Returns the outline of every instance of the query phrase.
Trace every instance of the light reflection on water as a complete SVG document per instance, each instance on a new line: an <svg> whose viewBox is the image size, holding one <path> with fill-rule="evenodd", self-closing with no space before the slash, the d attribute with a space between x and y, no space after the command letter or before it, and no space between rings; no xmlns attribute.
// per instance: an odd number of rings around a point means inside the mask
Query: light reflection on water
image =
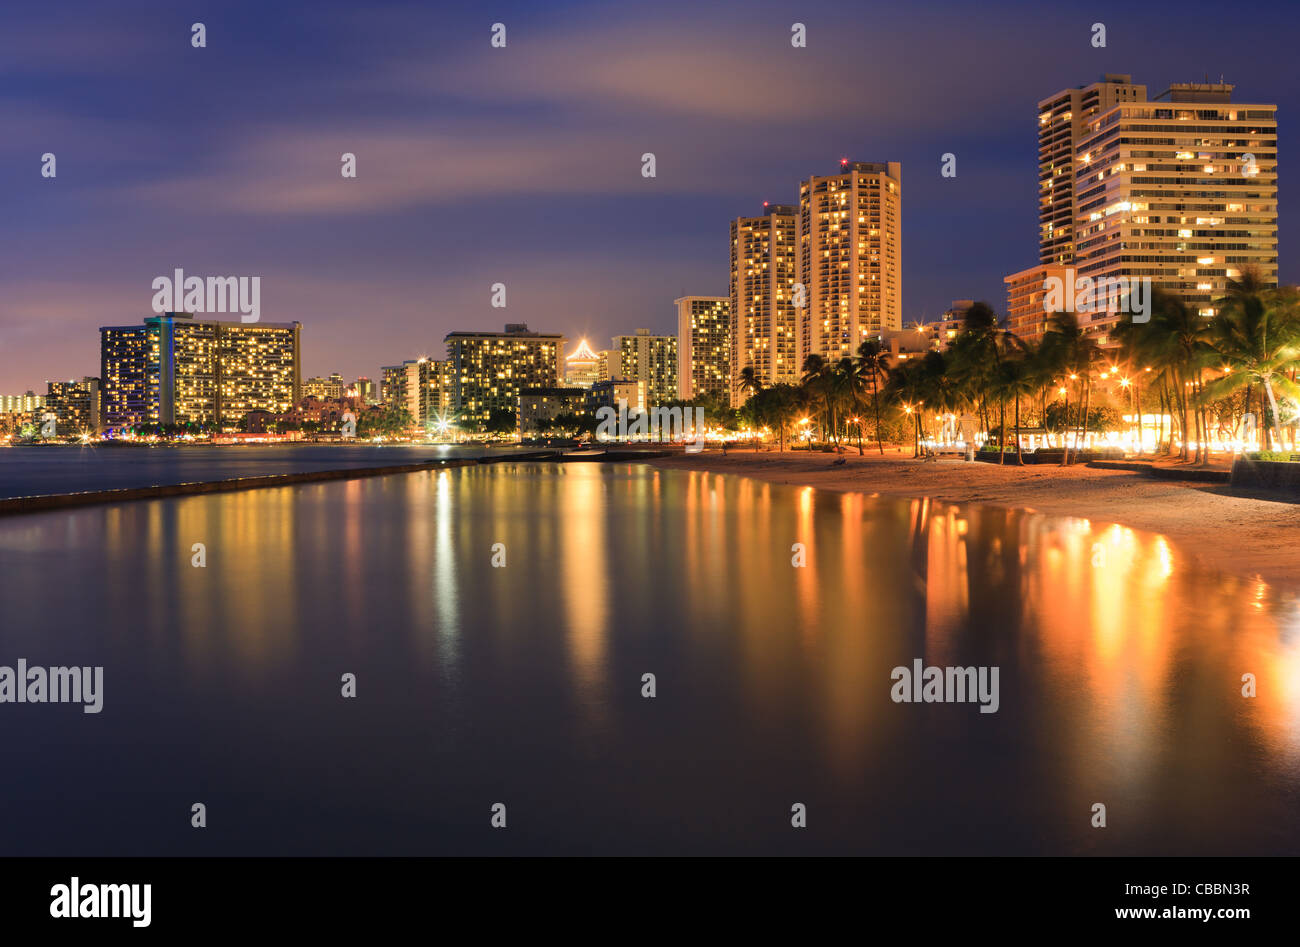
<svg viewBox="0 0 1300 947"><path fill-rule="evenodd" d="M25 813L6 828L3 854L579 852L1168 853L1295 852L1300 835L1295 786L1300 770L1300 613L1295 602L1254 580L1193 571L1162 538L1102 523L791 488L718 475L621 466L512 464L102 507L0 520L0 664L104 664L106 709L98 717L60 706L0 705L0 734L21 778L6 782L3 811ZM972 704L893 704L890 671L917 658L929 665L1000 666L1000 711L985 716ZM222 830L197 836L187 825L190 803L204 800ZM511 829L493 835L486 816L496 800L508 803ZM789 828L791 803L808 805L809 828ZM357 674L358 698L339 696L341 673ZM1090 827L1092 803L1107 804L1108 828ZM657 675L657 698L640 697L645 672ZM1242 674L1257 676L1258 697L1241 697ZM189 564L197 542L206 544L206 569ZM794 543L805 545L807 567L793 568ZM506 567L491 566L495 543L505 544Z"/></svg>

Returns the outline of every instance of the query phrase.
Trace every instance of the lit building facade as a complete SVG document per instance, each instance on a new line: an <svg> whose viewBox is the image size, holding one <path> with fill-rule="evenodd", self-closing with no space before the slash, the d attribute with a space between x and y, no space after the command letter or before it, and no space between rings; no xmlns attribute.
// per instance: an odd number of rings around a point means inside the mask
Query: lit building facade
<svg viewBox="0 0 1300 947"><path fill-rule="evenodd" d="M565 382L569 387L588 388L601 379L601 355L593 351L585 339L580 339L576 349L565 357Z"/></svg>
<svg viewBox="0 0 1300 947"><path fill-rule="evenodd" d="M647 396L644 382L633 380L611 380L600 381L588 391L588 413L595 414L601 407L608 407L617 411L622 401L629 413L639 413L647 410Z"/></svg>
<svg viewBox="0 0 1300 947"><path fill-rule="evenodd" d="M1125 102L1092 118L1079 142L1075 176L1076 212L1076 268L1079 279L1149 278L1153 285L1174 293L1202 316L1214 316L1214 303L1246 268L1255 268L1266 285L1276 285L1278 276L1277 217L1277 130L1275 105L1231 103L1231 84L1176 84L1152 102ZM1119 317L1112 313L1092 316L1102 332Z"/></svg>
<svg viewBox="0 0 1300 947"><path fill-rule="evenodd" d="M1075 257L1075 175L1077 146L1091 120L1123 101L1146 101L1146 86L1132 84L1130 75L1106 74L1102 81L1071 89L1062 90L1038 103L1039 224L1040 236L1039 263L1046 265L1072 265Z"/></svg>
<svg viewBox="0 0 1300 947"><path fill-rule="evenodd" d="M0 395L0 414L21 413L29 413L35 411L43 406L45 402L45 395L36 395L33 391L29 390L21 395Z"/></svg>
<svg viewBox="0 0 1300 947"><path fill-rule="evenodd" d="M730 299L726 297L704 296L685 296L676 300L678 320L677 353L678 399L685 400L706 397L717 398L729 403L731 395L730 376L731 347L730 340Z"/></svg>
<svg viewBox="0 0 1300 947"><path fill-rule="evenodd" d="M1051 314L1046 310L1045 302L1047 291L1045 282L1049 279L1065 280L1067 267L1060 265L1039 265L1004 277L1007 290L1008 329L1019 338L1028 342L1039 341L1045 333L1047 320Z"/></svg>
<svg viewBox="0 0 1300 947"><path fill-rule="evenodd" d="M1062 277L1067 295L1073 295L1076 281L1144 280L1177 296L1203 316L1211 316L1229 281L1253 266L1268 286L1277 283L1277 132L1275 104L1232 103L1232 85L1224 83L1176 83L1150 101L1145 86L1133 84L1128 75L1107 75L1102 82L1074 90L1065 90L1039 103L1040 263L1071 267ZM1113 342L1108 333L1120 315L1099 305L1102 311L1078 314L1088 331L1103 345Z"/></svg>
<svg viewBox="0 0 1300 947"><path fill-rule="evenodd" d="M42 410L37 415L37 420L43 420L45 414L54 414L56 418L55 436L97 433L101 428L101 393L100 378L84 377L82 379L63 382L47 381L47 392Z"/></svg>
<svg viewBox="0 0 1300 947"><path fill-rule="evenodd" d="M252 411L279 413L289 410L301 397L300 354L300 323L251 323L198 320L183 312L145 318L143 326L101 327L101 369L105 426L119 428L143 423L208 425L220 430L234 430L242 417Z"/></svg>
<svg viewBox="0 0 1300 947"><path fill-rule="evenodd" d="M504 332L453 332L445 337L451 378L451 409L455 412L457 426L469 429L482 429L494 411L508 411L517 417L519 393L527 388L558 388L565 340L563 335L532 332L523 324L507 324Z"/></svg>
<svg viewBox="0 0 1300 947"><path fill-rule="evenodd" d="M356 379L351 387L355 397L359 399L362 405L375 404L379 399L379 394L375 381L365 376L361 376Z"/></svg>
<svg viewBox="0 0 1300 947"><path fill-rule="evenodd" d="M142 325L101 328L101 404L102 422L105 428L122 429L135 425L161 423L159 386L161 366L160 351L160 335L157 324L146 323Z"/></svg>
<svg viewBox="0 0 1300 947"><path fill-rule="evenodd" d="M817 354L830 361L855 354L860 342L874 333L902 328L901 283L901 167L900 163L845 162L837 174L811 177L800 186L796 283L806 288L806 306L800 308L797 359L800 366L808 355Z"/></svg>
<svg viewBox="0 0 1300 947"><path fill-rule="evenodd" d="M384 388L383 400L388 405L406 409L415 425L428 432L451 421L452 385L450 361L420 358L405 361L399 366L386 366L381 369Z"/></svg>
<svg viewBox="0 0 1300 947"><path fill-rule="evenodd" d="M730 225L729 390L732 407L739 407L750 393L740 391L741 371L747 367L753 368L760 384L765 388L780 383L797 384L800 376L797 338L799 322L794 300L797 264L797 210L794 206L766 204L763 216L737 218Z"/></svg>
<svg viewBox="0 0 1300 947"><path fill-rule="evenodd" d="M651 335L648 329L636 329L634 335L614 336L612 352L617 359L617 375L612 377L622 380L641 381L645 387L645 395L652 405L677 399L678 389L677 369L678 365L677 340L675 336Z"/></svg>
<svg viewBox="0 0 1300 947"><path fill-rule="evenodd" d="M405 402L404 386L405 388L406 371L403 365L385 366L381 368L381 401L385 404L391 406L403 406Z"/></svg>
<svg viewBox="0 0 1300 947"><path fill-rule="evenodd" d="M340 398L344 396L344 387L341 377L336 375L331 375L329 379L314 377L306 379L302 384L302 397L313 397L323 400Z"/></svg>
<svg viewBox="0 0 1300 947"><path fill-rule="evenodd" d="M582 416L588 414L588 397L591 386L583 387L561 387L530 389L519 392L518 429L521 436L540 432L549 423L564 415Z"/></svg>

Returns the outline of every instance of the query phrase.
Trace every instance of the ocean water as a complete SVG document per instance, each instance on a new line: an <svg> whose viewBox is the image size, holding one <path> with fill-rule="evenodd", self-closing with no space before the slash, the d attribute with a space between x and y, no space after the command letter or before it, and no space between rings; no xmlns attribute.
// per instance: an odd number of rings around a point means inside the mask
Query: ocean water
<svg viewBox="0 0 1300 947"><path fill-rule="evenodd" d="M103 666L102 711L88 715L76 704L0 703L5 780L0 785L2 855L587 853L1134 854L1296 853L1300 846L1300 605L1253 580L1198 571L1158 536L1076 519L851 495L631 464L514 463L0 517L0 666ZM986 702L897 702L895 669L932 666L998 669L997 711ZM206 805L207 828L191 827L193 804ZM344 675L355 675L356 697L343 697ZM1257 697L1242 696L1244 674L1255 679ZM492 827L495 805L505 806L506 827ZM1093 827L1095 805L1105 805L1106 827Z"/></svg>

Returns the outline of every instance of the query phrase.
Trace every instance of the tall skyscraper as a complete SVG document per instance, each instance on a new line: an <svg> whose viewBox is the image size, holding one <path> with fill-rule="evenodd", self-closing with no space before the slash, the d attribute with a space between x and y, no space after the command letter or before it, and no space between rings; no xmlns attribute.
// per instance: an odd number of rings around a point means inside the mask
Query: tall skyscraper
<svg viewBox="0 0 1300 947"><path fill-rule="evenodd" d="M797 210L793 206L766 204L763 216L737 218L730 225L730 271L729 390L732 407L739 407L750 393L740 391L741 371L752 366L760 384L765 388L780 383L797 383L800 374L797 350L798 314L794 306L794 288L797 265Z"/></svg>
<svg viewBox="0 0 1300 947"><path fill-rule="evenodd" d="M1038 103L1039 205L1040 231L1040 263L1070 265L1074 263L1076 206L1075 197L1075 176L1077 145L1091 121L1122 101L1146 101L1146 86L1132 84L1130 75L1106 74L1102 81L1078 88L1062 90Z"/></svg>
<svg viewBox="0 0 1300 947"><path fill-rule="evenodd" d="M617 378L621 380L640 381L645 385L645 396L651 406L676 399L678 394L677 362L677 337L651 335L648 329L637 329L634 335L614 336L612 352L617 360L618 372Z"/></svg>
<svg viewBox="0 0 1300 947"><path fill-rule="evenodd" d="M708 396L730 401L730 300L726 297L702 296L686 296L675 300L678 313L677 354L678 398L684 400Z"/></svg>
<svg viewBox="0 0 1300 947"><path fill-rule="evenodd" d="M1252 266L1267 284L1276 285L1278 274L1277 239L1277 130L1275 105L1231 103L1231 84L1175 84L1151 103L1122 103L1091 120L1080 141L1076 175L1076 263L1078 275L1096 280L1109 277L1150 278L1155 285L1175 293L1202 315L1213 316L1213 302L1224 295L1228 281Z"/></svg>
<svg viewBox="0 0 1300 947"><path fill-rule="evenodd" d="M151 325L147 320L143 325L101 328L101 408L103 425L107 428L120 429L139 424L161 424L159 390L161 366L160 351L160 332L157 323Z"/></svg>
<svg viewBox="0 0 1300 947"><path fill-rule="evenodd" d="M143 326L101 327L101 369L105 426L120 427L143 423L210 425L220 430L233 430L244 415L256 410L279 413L290 409L301 397L300 352L300 323L251 323L198 320L188 313L167 313L146 318Z"/></svg>
<svg viewBox="0 0 1300 947"><path fill-rule="evenodd" d="M1224 83L1180 83L1148 101L1145 86L1133 85L1125 75L1108 75L1102 83L1056 94L1040 103L1040 183L1043 215L1040 261L1073 266L1075 280L1143 279L1180 297L1203 316L1214 315L1213 303L1245 268L1254 267L1269 285L1277 282L1277 132L1275 104L1232 103L1232 85ZM1120 317L1114 312L1096 312L1079 316L1102 344L1107 344L1109 327ZM1070 180L1068 196L1061 179ZM1071 170L1064 168L1068 150Z"/></svg>
<svg viewBox="0 0 1300 947"><path fill-rule="evenodd" d="M800 308L799 364L811 353L832 361L854 354L867 335L901 328L901 164L844 161L836 174L812 177L801 184L798 225L798 262L796 282L806 289L806 307Z"/></svg>
<svg viewBox="0 0 1300 947"><path fill-rule="evenodd" d="M504 332L453 332L445 336L451 371L452 409L456 414L456 425L470 429L482 429L494 411L507 410L517 417L519 392L526 389L558 387L565 340L563 335L532 332L523 324L506 324Z"/></svg>

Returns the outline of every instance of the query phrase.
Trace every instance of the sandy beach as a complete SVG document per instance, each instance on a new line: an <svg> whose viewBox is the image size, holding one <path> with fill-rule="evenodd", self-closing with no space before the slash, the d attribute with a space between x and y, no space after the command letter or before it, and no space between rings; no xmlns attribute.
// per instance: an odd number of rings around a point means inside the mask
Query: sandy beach
<svg viewBox="0 0 1300 947"><path fill-rule="evenodd" d="M1140 472L1097 469L1084 466L1004 466L948 460L928 464L912 459L910 448L903 453L887 450L885 455L848 453L843 466L831 466L835 456L823 453L730 451L677 456L651 461L658 467L731 473L777 483L811 486L819 489L970 503L1084 518L1103 524L1115 523L1164 536L1184 554L1208 567L1231 573L1258 577L1275 586L1300 592L1300 500L1284 495L1244 494L1219 485L1157 479Z"/></svg>

